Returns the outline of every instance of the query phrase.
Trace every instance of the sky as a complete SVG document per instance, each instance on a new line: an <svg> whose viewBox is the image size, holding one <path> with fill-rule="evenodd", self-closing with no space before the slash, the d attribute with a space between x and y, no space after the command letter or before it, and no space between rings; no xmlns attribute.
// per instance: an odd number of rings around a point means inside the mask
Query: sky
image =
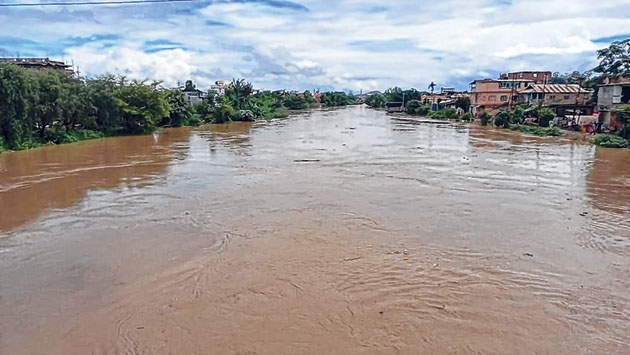
<svg viewBox="0 0 630 355"><path fill-rule="evenodd" d="M393 86L425 90L430 82L466 91L471 80L498 76L502 72L522 70L546 70L564 72L588 70L597 64L597 50L606 47L613 41L630 38L630 0L450 0L436 1L414 0L199 0L190 2L119 5L0 7L0 57L47 57L74 63L83 75L90 77L106 73L125 75L131 78L159 80L172 87L191 78L199 88L207 88L216 81L242 77L261 89L370 91L386 89ZM0 4L25 3L69 2L73 0L1 0Z"/></svg>

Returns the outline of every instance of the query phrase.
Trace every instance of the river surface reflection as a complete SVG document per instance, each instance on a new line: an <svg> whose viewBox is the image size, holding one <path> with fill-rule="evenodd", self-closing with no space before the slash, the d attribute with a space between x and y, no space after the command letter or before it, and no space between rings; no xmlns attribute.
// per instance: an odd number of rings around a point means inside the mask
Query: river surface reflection
<svg viewBox="0 0 630 355"><path fill-rule="evenodd" d="M293 116L285 120L173 129L149 136L121 137L0 155L0 354L124 353L129 354L224 354L513 353L626 353L630 342L630 151L595 148L570 138L538 138L478 126L392 116L360 106Z"/></svg>

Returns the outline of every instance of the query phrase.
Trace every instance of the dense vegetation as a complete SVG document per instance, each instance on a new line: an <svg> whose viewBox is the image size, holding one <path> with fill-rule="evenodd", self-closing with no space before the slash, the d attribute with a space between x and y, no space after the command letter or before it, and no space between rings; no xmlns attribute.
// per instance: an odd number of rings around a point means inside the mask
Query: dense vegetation
<svg viewBox="0 0 630 355"><path fill-rule="evenodd" d="M590 142L599 146L611 148L625 148L629 147L630 143L625 139L619 136L613 135L599 135Z"/></svg>
<svg viewBox="0 0 630 355"><path fill-rule="evenodd" d="M20 150L47 144L57 144L115 135L145 134L162 127L175 127L205 123L223 123L231 121L252 121L259 118L274 118L287 117L290 110L302 110L321 105L308 90L303 93L287 93L283 91L269 91L255 92L251 84L242 79L232 81L225 91L225 95L219 98L214 92L209 92L202 102L194 106L190 105L180 90L163 88L159 82L137 81L111 75L104 75L93 79L77 78L58 71L33 71L4 63L0 67L0 150ZM332 92L321 94L321 104L330 107L343 106L356 103L355 98L342 92ZM192 91L196 89L191 80L186 82L186 91Z"/></svg>
<svg viewBox="0 0 630 355"><path fill-rule="evenodd" d="M49 143L65 143L108 135L127 134L140 134L152 131L161 124L178 125L187 124L191 116L180 93L158 89L159 83L151 83L127 80L123 77L116 77L109 75L90 80L80 80L56 71L30 71L11 65L0 65L0 146L4 149L23 149Z"/></svg>
<svg viewBox="0 0 630 355"><path fill-rule="evenodd" d="M517 106L512 109L503 110L493 116L486 112L482 112L479 116L481 124L485 126L491 123L496 127L505 128L523 133L541 136L558 136L562 134L558 127L549 127L551 121L555 118L555 114L553 110L549 108L540 106L529 112L526 116L533 118L536 123L535 125L529 124L524 124L526 115L525 106Z"/></svg>

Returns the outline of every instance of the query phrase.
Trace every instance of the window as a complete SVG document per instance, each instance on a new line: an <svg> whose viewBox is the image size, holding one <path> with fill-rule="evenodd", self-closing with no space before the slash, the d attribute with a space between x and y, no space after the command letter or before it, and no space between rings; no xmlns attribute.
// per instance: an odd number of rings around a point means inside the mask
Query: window
<svg viewBox="0 0 630 355"><path fill-rule="evenodd" d="M539 73L533 73L533 77L536 78L537 78L538 74Z"/></svg>
<svg viewBox="0 0 630 355"><path fill-rule="evenodd" d="M555 99L555 95L553 95L549 96L550 101L551 100L554 100Z"/></svg>
<svg viewBox="0 0 630 355"><path fill-rule="evenodd" d="M496 101L496 95L489 95L488 97L488 101L492 102L495 101Z"/></svg>
<svg viewBox="0 0 630 355"><path fill-rule="evenodd" d="M518 77L521 78L523 78L523 73L518 73Z"/></svg>
<svg viewBox="0 0 630 355"><path fill-rule="evenodd" d="M508 98L507 95L503 95L500 97L500 101L507 101Z"/></svg>
<svg viewBox="0 0 630 355"><path fill-rule="evenodd" d="M568 95L564 95L564 100L566 100L570 99L570 96Z"/></svg>

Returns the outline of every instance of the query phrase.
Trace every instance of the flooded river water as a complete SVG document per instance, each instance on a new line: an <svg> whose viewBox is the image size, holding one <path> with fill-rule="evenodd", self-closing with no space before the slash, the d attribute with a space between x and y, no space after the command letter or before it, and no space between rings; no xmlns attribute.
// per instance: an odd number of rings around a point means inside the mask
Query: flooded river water
<svg viewBox="0 0 630 355"><path fill-rule="evenodd" d="M534 138L485 127L396 118L360 106L331 111L319 111L274 122L174 129L150 136L112 138L0 155L0 354L629 354L630 344L630 151L599 149L570 138Z"/></svg>

